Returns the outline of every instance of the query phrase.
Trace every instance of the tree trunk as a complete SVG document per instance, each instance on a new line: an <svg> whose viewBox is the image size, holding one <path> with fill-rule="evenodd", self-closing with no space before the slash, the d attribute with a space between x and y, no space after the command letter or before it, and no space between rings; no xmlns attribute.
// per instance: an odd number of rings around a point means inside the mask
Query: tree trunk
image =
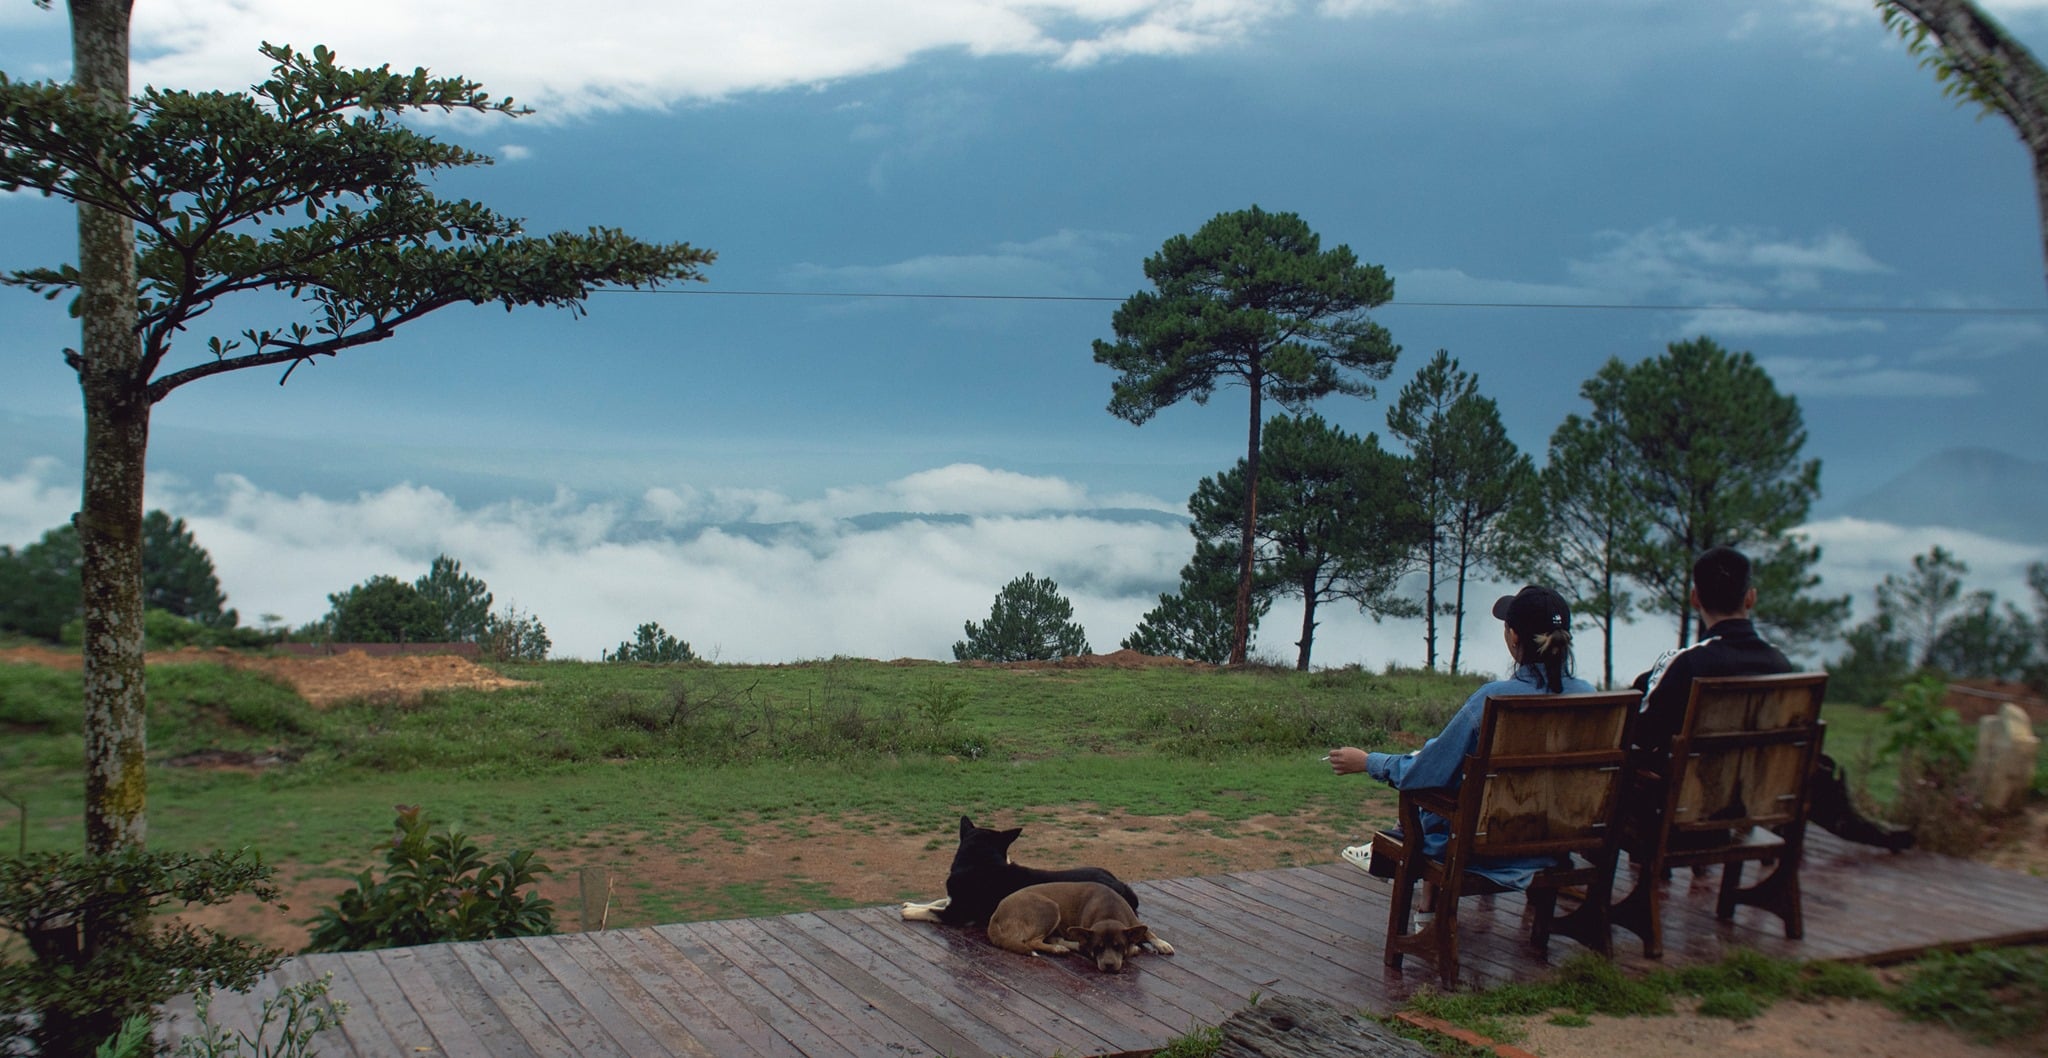
<svg viewBox="0 0 2048 1058"><path fill-rule="evenodd" d="M1427 547L1425 595L1425 618L1426 666L1431 671L1435 671L1437 656L1437 574L1439 566L1439 532L1433 525Z"/></svg>
<svg viewBox="0 0 2048 1058"><path fill-rule="evenodd" d="M82 205L79 209L81 350L77 358L85 415L84 474L80 512L74 517L82 552L87 852L98 855L144 845L146 837L145 710L141 540L144 473L150 406L136 321L138 295L133 224L128 219ZM127 111L130 0L70 0L75 87L107 110Z"/></svg>
<svg viewBox="0 0 2048 1058"><path fill-rule="evenodd" d="M2038 226L2043 246L2044 263L2048 263L2048 73L2032 53L1971 0L1892 0L1891 6L1906 13L1927 29L1955 68L1955 74L1978 91L1964 95L2000 112L2010 121L2032 159L2036 188Z"/></svg>
<svg viewBox="0 0 2048 1058"><path fill-rule="evenodd" d="M1469 566L1468 548L1463 541L1462 529L1455 595L1455 605L1453 617L1453 642L1449 672L1453 675L1459 674L1462 652L1462 628L1465 611L1465 597Z"/></svg>
<svg viewBox="0 0 2048 1058"><path fill-rule="evenodd" d="M1317 604L1316 575L1312 573L1305 577L1301 585L1305 602L1300 637L1298 644L1297 670L1304 672L1309 670L1315 623L1315 612Z"/></svg>
<svg viewBox="0 0 2048 1058"><path fill-rule="evenodd" d="M1246 462L1244 511L1240 537L1240 569L1236 595L1229 665L1242 666L1247 662L1258 488L1259 481L1262 413L1262 373L1255 366L1248 374L1250 397L1250 421Z"/></svg>

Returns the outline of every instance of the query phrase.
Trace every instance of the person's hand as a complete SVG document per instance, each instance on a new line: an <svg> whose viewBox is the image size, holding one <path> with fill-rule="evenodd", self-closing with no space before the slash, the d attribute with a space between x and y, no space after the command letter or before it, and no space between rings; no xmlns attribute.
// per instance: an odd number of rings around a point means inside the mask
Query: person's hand
<svg viewBox="0 0 2048 1058"><path fill-rule="evenodd" d="M1332 750L1327 758L1334 773L1339 775L1361 773L1366 771L1366 752L1355 747L1346 746Z"/></svg>

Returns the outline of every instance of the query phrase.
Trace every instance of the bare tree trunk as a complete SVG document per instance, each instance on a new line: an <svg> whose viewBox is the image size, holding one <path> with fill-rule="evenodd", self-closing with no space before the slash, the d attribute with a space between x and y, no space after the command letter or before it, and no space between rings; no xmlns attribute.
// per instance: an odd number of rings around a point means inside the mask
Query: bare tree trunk
<svg viewBox="0 0 2048 1058"><path fill-rule="evenodd" d="M2032 159L2036 187L2037 221L2043 246L2044 263L2048 263L2048 73L2034 55L1971 0L1889 0L1885 8L1905 13L1920 24L1937 41L1952 75L1961 79L1961 96L2001 112L2011 123Z"/></svg>
<svg viewBox="0 0 2048 1058"><path fill-rule="evenodd" d="M1300 638L1297 643L1298 650L1297 671L1307 672L1310 666L1310 660L1315 626L1315 613L1317 605L1316 590L1317 575L1312 573L1304 577L1301 585L1305 601Z"/></svg>
<svg viewBox="0 0 2048 1058"><path fill-rule="evenodd" d="M81 349L76 358L86 419L82 505L75 519L82 551L87 852L98 855L144 845L146 839L145 708L141 541L144 472L150 405L136 320L138 294L133 223L126 218L81 205L79 211ZM127 111L130 0L70 0L76 90L109 111Z"/></svg>
<svg viewBox="0 0 2048 1058"><path fill-rule="evenodd" d="M1250 397L1250 421L1246 462L1244 511L1240 537L1240 568L1236 595L1229 665L1242 667L1247 661L1252 584L1254 565L1254 549L1260 462L1263 373L1255 366L1248 374Z"/></svg>

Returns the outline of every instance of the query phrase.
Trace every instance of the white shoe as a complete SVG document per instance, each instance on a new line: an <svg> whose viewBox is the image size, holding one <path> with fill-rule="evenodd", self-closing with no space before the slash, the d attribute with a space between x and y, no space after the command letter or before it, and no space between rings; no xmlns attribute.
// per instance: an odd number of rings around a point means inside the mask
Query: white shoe
<svg viewBox="0 0 2048 1058"><path fill-rule="evenodd" d="M1342 858L1369 874L1372 874L1372 846L1368 844L1347 847L1342 850Z"/></svg>

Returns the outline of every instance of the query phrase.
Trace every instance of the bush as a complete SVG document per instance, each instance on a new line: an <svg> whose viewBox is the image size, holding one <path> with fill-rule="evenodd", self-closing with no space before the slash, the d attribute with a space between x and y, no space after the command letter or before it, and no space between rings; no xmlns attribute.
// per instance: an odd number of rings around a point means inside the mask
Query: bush
<svg viewBox="0 0 2048 1058"><path fill-rule="evenodd" d="M538 861L530 850L517 850L496 863L487 863L478 847L452 828L439 835L431 835L423 807L398 806L395 833L385 854L388 869L384 881L376 881L368 868L358 876L355 889L341 894L335 905L321 910L309 923L313 928L306 952L370 950L423 944L549 934L554 928L552 901L522 890L551 869Z"/></svg>
<svg viewBox="0 0 2048 1058"><path fill-rule="evenodd" d="M245 990L277 965L283 953L188 924L154 924L152 914L162 906L215 906L247 892L268 903L279 895L270 882L274 870L240 853L199 856L130 850L98 858L72 853L41 853L0 860L0 926L25 939L29 958L21 963L17 947L0 948L0 1054L19 1053L26 1042L43 1058L76 1058L93 1054L94 1044L115 1036L130 1017L153 1018L155 1008L174 995L206 989Z"/></svg>
<svg viewBox="0 0 2048 1058"><path fill-rule="evenodd" d="M1945 684L1939 676L1925 675L1902 687L1884 706L1883 741L1879 749L1880 759L1897 760L1899 769L1898 795L1891 815L1912 830L1919 845L1936 852L1962 854L1980 847L1987 826L1980 803L1969 789L1967 775L1974 751L1974 738L1953 709L1944 706Z"/></svg>
<svg viewBox="0 0 2048 1058"><path fill-rule="evenodd" d="M698 660L687 642L678 639L653 621L637 626L634 640L621 642L616 650L601 652L601 661L616 662L683 663Z"/></svg>
<svg viewBox="0 0 2048 1058"><path fill-rule="evenodd" d="M1088 654L1091 650L1082 627L1072 621L1072 604L1062 596L1052 578L1039 579L1029 572L1003 587L993 602L989 618L985 623L964 622L966 638L953 646L954 659L996 662L1041 661Z"/></svg>

